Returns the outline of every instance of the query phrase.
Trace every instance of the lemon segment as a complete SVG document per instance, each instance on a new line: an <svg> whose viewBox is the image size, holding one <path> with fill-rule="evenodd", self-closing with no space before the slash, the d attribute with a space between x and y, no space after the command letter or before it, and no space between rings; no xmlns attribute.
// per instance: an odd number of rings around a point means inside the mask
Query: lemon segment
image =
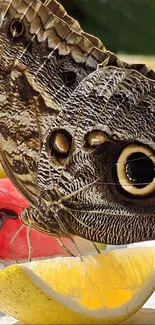
<svg viewBox="0 0 155 325"><path fill-rule="evenodd" d="M16 318L26 324L109 324L116 323L127 318L135 313L145 302L153 292L155 288L155 248L135 248L131 249L122 249L97 255L83 257L83 263L79 258L67 257L59 257L47 260L41 260L19 265L14 265L0 271L0 310Z"/></svg>

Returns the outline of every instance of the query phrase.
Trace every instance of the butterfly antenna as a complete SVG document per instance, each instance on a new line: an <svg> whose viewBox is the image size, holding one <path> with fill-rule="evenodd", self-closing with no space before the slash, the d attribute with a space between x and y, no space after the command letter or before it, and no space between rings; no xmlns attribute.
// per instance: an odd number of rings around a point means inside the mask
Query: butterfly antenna
<svg viewBox="0 0 155 325"><path fill-rule="evenodd" d="M14 241L17 237L18 235L25 226L26 225L21 225L21 226L16 232L13 236L9 244L12 255L16 263L18 264L18 261L16 255L12 246Z"/></svg>

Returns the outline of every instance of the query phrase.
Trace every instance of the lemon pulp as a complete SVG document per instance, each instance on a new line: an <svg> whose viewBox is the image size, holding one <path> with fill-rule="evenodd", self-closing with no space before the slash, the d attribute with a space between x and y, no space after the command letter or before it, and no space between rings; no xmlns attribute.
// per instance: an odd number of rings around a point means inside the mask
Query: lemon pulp
<svg viewBox="0 0 155 325"><path fill-rule="evenodd" d="M19 265L14 265L5 269L0 271L0 310L10 315L15 317L22 322L28 324L99 324L116 323L127 318L139 309L153 292L155 287L155 248L135 248L133 249L123 249L96 255L83 257L84 261L82 263L79 258L65 257L60 257L47 260L41 260Z"/></svg>

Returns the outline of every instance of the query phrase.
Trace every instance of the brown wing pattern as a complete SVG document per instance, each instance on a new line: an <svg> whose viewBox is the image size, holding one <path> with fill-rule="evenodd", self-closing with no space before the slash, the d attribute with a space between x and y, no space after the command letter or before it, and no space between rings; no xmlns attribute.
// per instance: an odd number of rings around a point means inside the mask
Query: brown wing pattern
<svg viewBox="0 0 155 325"><path fill-rule="evenodd" d="M66 101L83 78L96 69L98 64L102 62L107 58L107 54L101 49L101 43L96 39L92 37L90 39L82 35L82 31L78 23L66 14L65 10L55 1L50 2L50 9L37 0L16 0L8 1L0 0L1 17L0 32L0 101L0 119L1 139L0 143L1 159L4 167L9 176L22 193L26 195L30 202L34 202L38 194L36 180L37 166L43 139L52 122ZM93 43L100 46L97 48Z"/></svg>
<svg viewBox="0 0 155 325"><path fill-rule="evenodd" d="M116 55L106 50L101 41L83 31L77 21L67 15L66 11L57 1L21 0L0 0L0 159L8 175L14 184L34 207L22 214L22 219L25 224L32 223L34 227L49 234L65 235L76 234L92 240L114 244L120 244L142 240L155 239L154 163L154 122L155 116L154 112L155 102L154 87L155 73L144 65L132 65L120 61ZM139 158L143 164L141 169L138 164ZM138 174L134 174L134 170L138 170Z"/></svg>

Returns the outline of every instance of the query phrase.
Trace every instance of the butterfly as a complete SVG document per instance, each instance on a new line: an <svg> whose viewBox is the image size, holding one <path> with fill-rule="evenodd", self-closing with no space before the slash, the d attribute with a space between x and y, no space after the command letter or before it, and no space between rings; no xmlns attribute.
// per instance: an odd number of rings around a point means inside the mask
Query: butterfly
<svg viewBox="0 0 155 325"><path fill-rule="evenodd" d="M155 114L155 73L142 64L130 64L123 62L114 54L106 50L103 44L96 38L84 32L76 20L70 17L59 3L53 0L43 3L38 0L0 0L0 159L7 174L14 184L30 203L31 207L23 211L20 217L23 223L49 235L72 237L77 235L92 241L110 244L122 244L155 239L155 141L154 136Z"/></svg>

